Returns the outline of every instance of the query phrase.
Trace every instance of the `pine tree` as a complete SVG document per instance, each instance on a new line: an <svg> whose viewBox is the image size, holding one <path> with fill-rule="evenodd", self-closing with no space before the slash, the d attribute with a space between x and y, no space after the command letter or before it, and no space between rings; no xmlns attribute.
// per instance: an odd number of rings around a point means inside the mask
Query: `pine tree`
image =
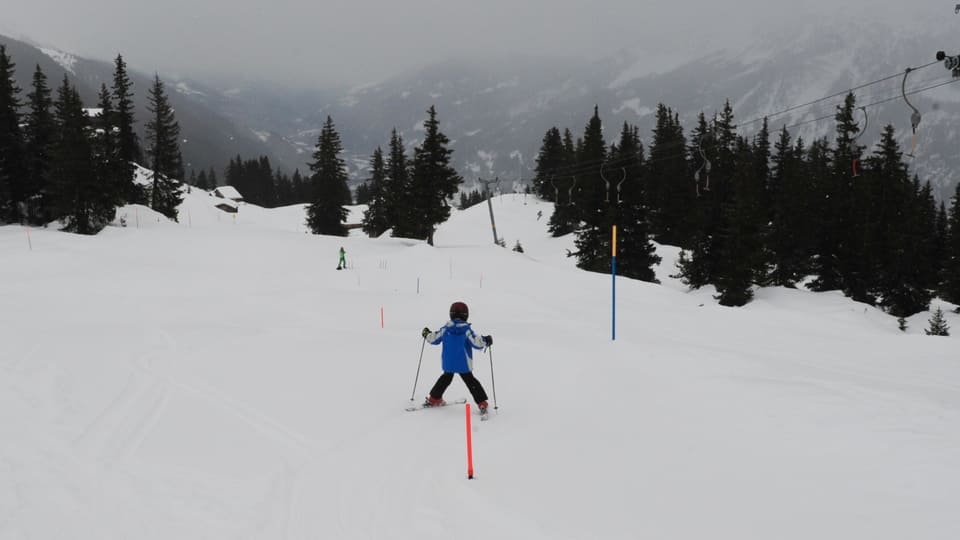
<svg viewBox="0 0 960 540"><path fill-rule="evenodd" d="M225 170L224 179L225 185L234 187L237 191L243 195L245 195L246 186L244 182L244 171L243 173L244 163L239 153L234 160L232 157Z"/></svg>
<svg viewBox="0 0 960 540"><path fill-rule="evenodd" d="M555 202L558 194L552 182L553 178L567 165L567 157L565 153L562 136L558 128L552 127L544 135L541 147L536 158L534 185L534 193L541 198L548 201Z"/></svg>
<svg viewBox="0 0 960 540"><path fill-rule="evenodd" d="M343 206L351 204L351 195L347 183L347 175L345 161L338 156L342 151L342 144L331 117L328 116L320 134L316 150L313 155L314 162L309 165L313 174L311 178L313 192L312 201L307 210L307 225L313 234L320 234L340 236L347 236L347 230L344 224L349 211Z"/></svg>
<svg viewBox="0 0 960 540"><path fill-rule="evenodd" d="M0 44L0 222L19 222L24 218L22 209L27 197L28 188L25 182L24 152L23 139L20 127L18 88L14 78L15 64L7 54L5 45Z"/></svg>
<svg viewBox="0 0 960 540"><path fill-rule="evenodd" d="M882 133L881 140L874 153L867 161L867 169L878 188L877 227L879 275L877 291L883 307L890 313L897 316L908 316L927 309L932 296L924 280L924 271L918 268L917 262L922 256L923 237L933 232L923 230L916 208L917 193L910 183L893 127L887 124Z"/></svg>
<svg viewBox="0 0 960 540"><path fill-rule="evenodd" d="M118 130L118 140L119 158L124 168L121 175L124 193L124 200L129 203L144 204L148 202L146 191L134 183L135 167L134 163L143 163L143 155L138 136L135 130L135 105L132 84L126 71L126 64L119 53L115 60L115 69L113 78L112 95L115 106L115 125Z"/></svg>
<svg viewBox="0 0 960 540"><path fill-rule="evenodd" d="M579 209L575 206L574 202L581 187L580 180L575 174L570 174L570 170L575 167L577 160L577 152L571 131L565 127L562 139L562 158L559 165L562 175L554 175L552 179L554 192L554 210L548 221L548 229L552 236L558 237L573 233L580 225Z"/></svg>
<svg viewBox="0 0 960 540"><path fill-rule="evenodd" d="M958 183L951 201L949 213L949 226L947 236L946 251L943 274L942 297L949 302L960 305L960 183Z"/></svg>
<svg viewBox="0 0 960 540"><path fill-rule="evenodd" d="M613 206L610 204L605 182L601 175L601 167L607 159L607 149L597 105L587 124L577 157L577 164L586 168L578 177L582 187L577 193L574 203L582 222L575 239L577 266L582 269L597 272L610 272L611 235L614 218Z"/></svg>
<svg viewBox="0 0 960 540"><path fill-rule="evenodd" d="M864 175L855 175L854 163L860 161L863 148L855 143L860 130L855 118L856 102L853 93L848 93L843 104L838 106L835 117L836 125L836 139L833 151L834 183L833 208L836 212L837 228L837 253L838 269L845 294L858 301L873 304L875 299L871 291L871 277L875 269L876 249L872 242L877 237L872 229L875 224L870 193L873 183Z"/></svg>
<svg viewBox="0 0 960 540"><path fill-rule="evenodd" d="M806 265L808 249L801 240L803 228L812 226L808 219L807 209L803 204L806 198L803 174L802 151L793 145L789 131L784 127L781 131L778 139L774 146L773 165L769 192L770 206L770 229L768 238L770 270L766 282L773 285L791 287L805 275L808 269Z"/></svg>
<svg viewBox="0 0 960 540"><path fill-rule="evenodd" d="M556 190L554 196L557 200L554 204L554 211L548 221L548 229L552 236L559 237L575 232L580 224L578 208L574 205L580 186L580 180L577 175L554 176L552 180Z"/></svg>
<svg viewBox="0 0 960 540"><path fill-rule="evenodd" d="M811 271L818 276L810 283L809 289L820 292L839 289L843 286L838 263L839 238L841 234L837 207L835 203L837 199L836 185L833 181L833 170L829 145L826 139L817 139L811 145L807 153L806 171L813 194L813 222L816 226L816 243Z"/></svg>
<svg viewBox="0 0 960 540"><path fill-rule="evenodd" d="M942 308L938 307L931 318L929 320L929 328L925 330L926 335L945 336L949 336L949 327L946 322Z"/></svg>
<svg viewBox="0 0 960 540"><path fill-rule="evenodd" d="M943 244L938 232L938 213L932 187L928 181L921 186L918 178L915 175L914 180L915 187L914 210L916 233L918 241L917 248L919 252L918 258L915 262L919 273L919 286L930 291L938 290L943 259Z"/></svg>
<svg viewBox="0 0 960 540"><path fill-rule="evenodd" d="M698 126L691 132L690 146L687 150L693 161L691 168L695 167L695 171L684 170L682 178L685 185L694 186L688 189L695 195L688 207L684 221L676 221L679 216L671 213L669 228L665 230L674 230L672 237L681 240L683 249L677 262L678 272L675 277L679 277L685 284L693 289L698 289L714 281L716 274L716 259L717 247L715 231L719 223L719 191L710 188L710 184L716 185L713 162L718 154L718 146L715 125L710 125L702 111L698 116ZM686 234L679 235L677 231L682 227L685 221Z"/></svg>
<svg viewBox="0 0 960 540"><path fill-rule="evenodd" d="M367 181L363 181L357 186L354 192L354 203L358 205L369 205L372 196L370 184Z"/></svg>
<svg viewBox="0 0 960 540"><path fill-rule="evenodd" d="M619 142L611 153L610 161L620 167L624 180L620 186L611 186L610 193L611 202L615 202L616 222L618 226L617 247L618 273L624 276L654 283L658 282L654 268L661 261L651 240L649 216L643 185L644 154L637 127L623 123ZM616 169L612 169L610 176L614 176Z"/></svg>
<svg viewBox="0 0 960 540"><path fill-rule="evenodd" d="M106 85L102 85L97 106L101 111L97 119L98 125L93 132L92 148L96 174L102 187L103 204L117 206L123 203L128 179L124 176L128 170L120 157L118 133L115 123L116 117L110 94Z"/></svg>
<svg viewBox="0 0 960 540"><path fill-rule="evenodd" d="M433 236L437 225L447 220L450 214L448 200L456 194L463 180L449 162L453 151L447 147L449 139L440 131L435 109L432 105L428 110L428 118L424 123L425 133L423 143L415 148L411 172L411 181L410 192L413 197L411 208L415 209L419 219L415 224L416 238L426 239L429 245L433 245Z"/></svg>
<svg viewBox="0 0 960 540"><path fill-rule="evenodd" d="M762 233L764 214L762 207L763 179L757 176L756 159L767 159L762 155L754 155L746 140L738 137L734 173L724 185L726 196L721 203L722 211L717 234L718 256L715 260L716 271L714 279L718 292L719 304L727 306L742 306L749 302L753 297L752 287L763 266Z"/></svg>
<svg viewBox="0 0 960 540"><path fill-rule="evenodd" d="M394 128L391 133L385 167L383 198L385 221L392 230L391 235L395 237L413 237L415 233L415 223L417 218L413 213L413 201L410 194L410 169L402 136Z"/></svg>
<svg viewBox="0 0 960 540"><path fill-rule="evenodd" d="M759 259L753 262L756 273L753 279L757 283L764 284L769 268L770 253L768 248L771 231L770 223L772 202L771 183L771 150L768 120L764 117L760 130L755 136L749 149L752 168L752 178L748 187L751 206L747 209L752 212L751 218L756 229L759 254Z"/></svg>
<svg viewBox="0 0 960 540"><path fill-rule="evenodd" d="M261 156L256 161L252 160L247 168L247 172L249 176L248 182L253 188L253 192L256 196L255 204L261 205L266 208L271 208L277 206L277 187L274 182L275 179L273 169L268 156Z"/></svg>
<svg viewBox="0 0 960 540"><path fill-rule="evenodd" d="M205 190L210 189L206 170L201 169L196 178L196 186L201 189Z"/></svg>
<svg viewBox="0 0 960 540"><path fill-rule="evenodd" d="M37 64L32 81L32 89L28 96L29 110L24 120L26 194L27 204L27 221L33 224L45 224L51 220L49 194L51 155L53 144L56 137L56 127L52 109L53 103L50 90L47 84L47 78Z"/></svg>
<svg viewBox="0 0 960 540"><path fill-rule="evenodd" d="M486 200L483 192L479 189L475 189L468 192L460 192L460 199L459 208L462 210L469 208Z"/></svg>
<svg viewBox="0 0 960 540"><path fill-rule="evenodd" d="M793 200L793 204L796 208L797 222L794 234L801 258L801 268L797 278L811 274L816 250L818 229L816 221L816 216L820 206L822 191L816 184L816 180L810 174L811 168L807 160L807 153L805 143L802 137L797 137L793 154L796 160L796 173L788 184L787 190Z"/></svg>
<svg viewBox="0 0 960 540"><path fill-rule="evenodd" d="M768 119L765 117L762 122L761 129L754 138L751 148L754 181L755 187L758 191L759 201L761 207L765 209L769 209L771 205L771 194L770 190L771 178L771 149Z"/></svg>
<svg viewBox="0 0 960 540"><path fill-rule="evenodd" d="M694 228L688 250L682 252L678 265L680 271L678 275L689 287L697 288L709 283L717 284L722 270L721 258L726 249L734 249L722 244L732 233L723 234L725 227L730 228L730 206L733 202L734 190L730 187L731 180L737 171L739 141L734 131L734 116L732 107L728 101L722 112L714 120L712 126L707 126L703 118L691 138L696 145L703 161L710 161L709 186L704 178L695 207ZM729 275L724 279L733 279Z"/></svg>
<svg viewBox="0 0 960 540"><path fill-rule="evenodd" d="M368 208L364 215L363 222L363 230L368 236L378 237L390 228L388 212L385 193L386 187L386 167L381 148L377 147L371 157L370 164L370 177L365 183L368 187Z"/></svg>
<svg viewBox="0 0 960 540"><path fill-rule="evenodd" d="M148 94L148 109L152 115L146 126L146 136L148 144L148 154L152 176L152 186L150 192L151 208L177 222L178 208L182 200L179 180L185 176L179 144L180 128L166 94L162 82L156 74L154 83Z"/></svg>
<svg viewBox="0 0 960 540"><path fill-rule="evenodd" d="M78 93L65 76L55 103L57 135L51 153L51 195L53 215L64 224L64 230L81 234L96 234L114 218L116 210L111 192L99 176L89 133L89 121Z"/></svg>
<svg viewBox="0 0 960 540"><path fill-rule="evenodd" d="M297 202L295 198L294 190L290 176L278 169L275 176L275 182L277 193L277 206L288 206Z"/></svg>
<svg viewBox="0 0 960 540"><path fill-rule="evenodd" d="M937 213L935 227L934 254L933 258L936 263L937 270L936 291L942 298L946 280L946 268L949 258L948 244L949 240L949 219L945 204L941 200Z"/></svg>
<svg viewBox="0 0 960 540"><path fill-rule="evenodd" d="M723 109L714 122L715 149L716 157L713 164L714 174L718 184L722 185L723 181L731 176L735 172L738 156L738 136L735 131L736 127L734 120L735 117L731 103L727 100Z"/></svg>
<svg viewBox="0 0 960 540"><path fill-rule="evenodd" d="M689 246L692 241L698 217L695 207L696 188L692 181L692 176L688 160L687 141L683 128L676 113L668 107L657 112L657 126L654 130L654 138L650 151L650 163L648 169L648 187L653 235L660 243L677 246ZM702 114L699 118L700 135L708 128Z"/></svg>
<svg viewBox="0 0 960 540"><path fill-rule="evenodd" d="M297 168L294 172L291 178L291 183L294 191L295 203L300 204L310 203L312 190L312 183L303 177Z"/></svg>

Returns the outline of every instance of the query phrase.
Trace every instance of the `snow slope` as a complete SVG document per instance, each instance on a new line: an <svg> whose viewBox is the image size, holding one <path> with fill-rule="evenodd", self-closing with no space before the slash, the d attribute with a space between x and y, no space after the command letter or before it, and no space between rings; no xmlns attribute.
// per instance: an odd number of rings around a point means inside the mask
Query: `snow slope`
<svg viewBox="0 0 960 540"><path fill-rule="evenodd" d="M304 233L302 206L267 210L243 203L235 216L213 209L213 197L194 189L182 205L180 224L167 222L141 206L122 209L127 227L110 227L94 238L6 225L0 235L0 539L39 538L105 539L234 538L495 539L668 538L672 539L955 538L960 526L960 362L955 337L924 337L929 313L915 316L904 334L891 317L838 295L765 288L742 310L719 307L708 290L689 292L669 277L677 250L663 246L662 286L619 279L616 342L610 340L610 276L580 272L564 254L573 240L547 237L550 205L518 194L494 199L497 230L511 248L519 239L525 253L494 247L485 203L455 214L437 233L435 248L414 240L321 237ZM476 373L492 397L494 368L498 409L489 422L473 424L475 480L467 480L463 407L407 413L422 347L419 329L441 325L452 300L467 301L476 330L496 337L492 353L476 357ZM414 397L420 401L439 372L439 348L426 347ZM344 246L351 269L335 271L338 247ZM457 379L446 397L469 395ZM951 313L947 322L960 333L960 317Z"/></svg>

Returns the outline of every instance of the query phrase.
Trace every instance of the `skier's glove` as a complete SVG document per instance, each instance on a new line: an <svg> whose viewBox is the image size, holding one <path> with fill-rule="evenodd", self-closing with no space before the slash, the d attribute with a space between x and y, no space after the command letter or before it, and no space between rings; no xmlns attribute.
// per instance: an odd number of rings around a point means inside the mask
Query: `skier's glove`
<svg viewBox="0 0 960 540"><path fill-rule="evenodd" d="M493 339L491 335L485 335L487 336L483 336L483 339L487 347L491 347L493 343Z"/></svg>
<svg viewBox="0 0 960 540"><path fill-rule="evenodd" d="M429 328L425 327L424 327L422 331L422 334L423 338L426 338L427 336L431 331Z"/></svg>

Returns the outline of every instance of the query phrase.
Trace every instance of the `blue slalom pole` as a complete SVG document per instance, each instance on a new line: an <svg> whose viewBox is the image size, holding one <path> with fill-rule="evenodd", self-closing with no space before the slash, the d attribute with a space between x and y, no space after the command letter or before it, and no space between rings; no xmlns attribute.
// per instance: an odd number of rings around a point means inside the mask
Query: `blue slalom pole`
<svg viewBox="0 0 960 540"><path fill-rule="evenodd" d="M612 341L616 341L616 246L617 232L616 225L613 225L612 232L612 324Z"/></svg>

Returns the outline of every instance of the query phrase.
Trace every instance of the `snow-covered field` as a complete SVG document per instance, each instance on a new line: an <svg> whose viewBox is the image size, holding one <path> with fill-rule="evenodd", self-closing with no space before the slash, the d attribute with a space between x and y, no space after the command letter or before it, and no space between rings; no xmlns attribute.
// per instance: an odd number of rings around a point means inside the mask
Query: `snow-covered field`
<svg viewBox="0 0 960 540"><path fill-rule="evenodd" d="M663 247L662 285L618 280L617 341L611 341L610 276L580 272L565 255L573 240L548 238L545 226L552 207L529 196L507 195L494 200L498 231L511 248L519 239L525 254L493 246L486 204L457 213L437 232L436 247L402 239L332 238L305 234L302 206L268 210L242 204L236 218L213 208L213 198L195 189L181 208L181 224L167 223L142 206L122 209L128 227L110 227L95 237L0 226L0 539L629 539L955 539L960 533L960 362L956 337L925 337L929 312L912 317L904 334L890 316L835 294L765 288L742 310L719 307L708 290L690 292L670 277L677 251ZM492 397L491 365L499 409L488 422L473 424L475 480L466 479L464 406L408 413L421 348L420 328L441 326L454 300L467 301L476 330L495 337L492 353L476 357L476 373ZM426 347L414 399L420 402L439 372L439 348ZM336 272L338 247L344 246L351 268ZM446 397L469 396L458 378ZM948 313L948 323L960 334L960 316Z"/></svg>

